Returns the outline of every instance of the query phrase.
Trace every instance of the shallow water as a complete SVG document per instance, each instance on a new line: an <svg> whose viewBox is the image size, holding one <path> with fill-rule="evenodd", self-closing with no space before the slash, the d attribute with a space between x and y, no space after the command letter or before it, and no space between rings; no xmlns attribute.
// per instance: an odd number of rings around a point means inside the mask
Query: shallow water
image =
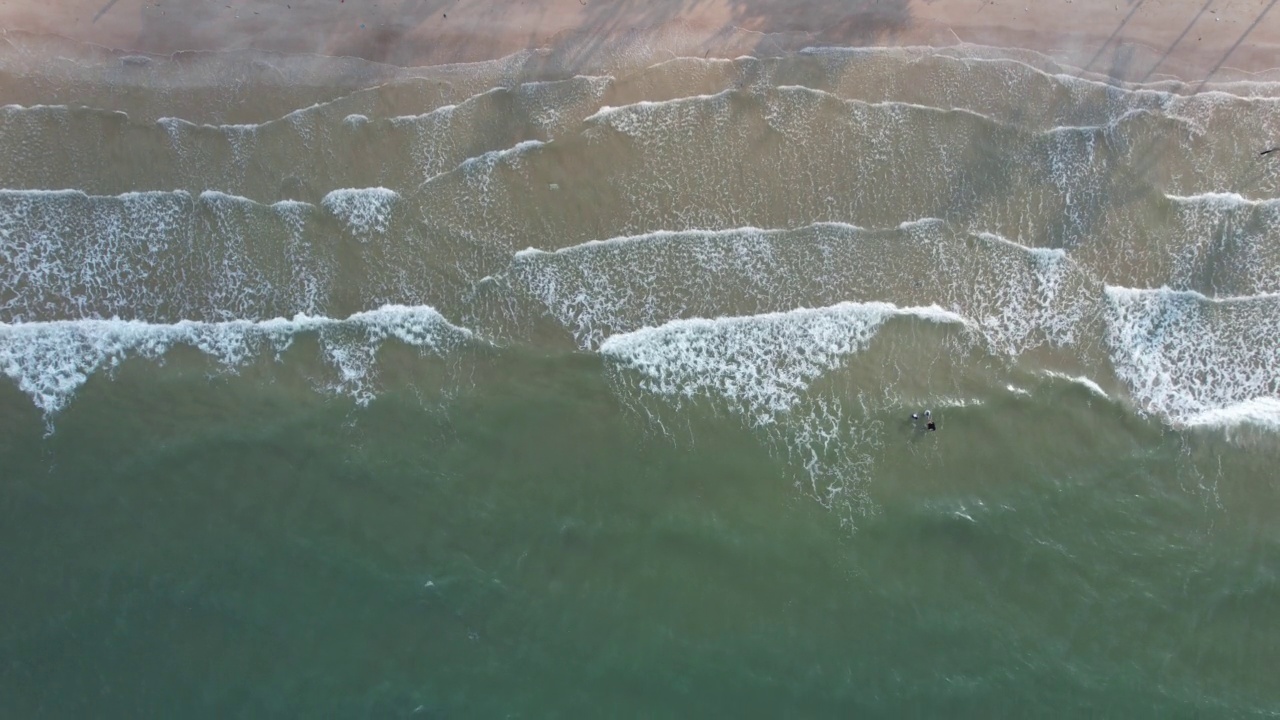
<svg viewBox="0 0 1280 720"><path fill-rule="evenodd" d="M282 95L273 80L148 65L126 78L112 57L46 67L6 55L0 85L24 103L0 109L0 388L1 657L0 706L11 717L343 717L990 716L1247 717L1280 714L1271 668L1278 663L1280 452L1280 170L1255 156L1254 140L1276 135L1272 86L1232 84L1193 96L1178 86L1106 86L1030 53L955 48L805 51L770 58L648 60L568 77L525 74L519 60L444 69L314 70ZM939 421L933 434L909 417L927 408Z"/></svg>

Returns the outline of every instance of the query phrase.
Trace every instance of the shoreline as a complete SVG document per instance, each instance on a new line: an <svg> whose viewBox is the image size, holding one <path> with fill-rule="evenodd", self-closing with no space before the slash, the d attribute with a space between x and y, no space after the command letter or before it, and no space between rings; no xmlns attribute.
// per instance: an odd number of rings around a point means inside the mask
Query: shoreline
<svg viewBox="0 0 1280 720"><path fill-rule="evenodd" d="M945 46L964 44L1035 51L1083 72L1129 83L1179 79L1189 84L1242 80L1280 67L1280 10L1272 10L1278 0L1048 0L1032 10L1028 0L857 0L838 9L820 0L651 0L647 3L619 0L405 0L394 7L385 0L107 0L67 0L54 6L35 0L9 0L0 6L0 26L7 32L64 39L121 52L157 55L247 50L281 54L355 58L400 67L421 67L494 60L523 51L545 49L558 65L571 70L663 53L673 56L731 57L825 45L854 47Z"/></svg>

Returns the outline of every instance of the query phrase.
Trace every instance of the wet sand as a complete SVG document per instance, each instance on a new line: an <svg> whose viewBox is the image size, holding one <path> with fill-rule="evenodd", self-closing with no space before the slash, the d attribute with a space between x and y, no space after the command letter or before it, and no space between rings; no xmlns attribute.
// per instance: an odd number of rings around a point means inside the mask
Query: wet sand
<svg viewBox="0 0 1280 720"><path fill-rule="evenodd" d="M403 66L484 60L521 50L570 42L583 61L610 44L605 40L663 25L681 41L673 44L675 53L729 56L776 47L784 50L815 44L866 45L946 45L962 42L1039 50L1086 70L1130 81L1175 76L1191 81L1232 79L1273 68L1280 41L1280 13L1272 0L905 0L759 2L748 0L287 0L67 0L53 4L39 0L8 0L0 5L0 27L13 31L60 36L126 51L166 54L184 50L254 49L278 52L351 56Z"/></svg>

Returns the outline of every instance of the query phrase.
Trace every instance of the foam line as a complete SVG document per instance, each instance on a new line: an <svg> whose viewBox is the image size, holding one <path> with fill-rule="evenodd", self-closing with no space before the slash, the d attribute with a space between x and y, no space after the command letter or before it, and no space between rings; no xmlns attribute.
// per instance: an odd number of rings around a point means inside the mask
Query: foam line
<svg viewBox="0 0 1280 720"><path fill-rule="evenodd" d="M328 362L340 372L345 387L361 390L371 368L372 351L390 338L438 355L473 340L472 331L453 325L430 306L389 305L340 319L304 315L260 321L235 320L215 323L191 321L163 324L118 319L41 322L13 324L0 323L0 372L12 379L48 418L64 409L91 374L103 369L112 369L130 357L157 359L177 345L192 346L230 369L240 366L267 350L279 355L302 333L317 333Z"/></svg>
<svg viewBox="0 0 1280 720"><path fill-rule="evenodd" d="M509 148L489 151L477 156L471 157L466 159L458 165L458 170L468 170L480 166L491 167L500 161L509 157L518 156L524 153L545 146L545 142L538 140L524 140Z"/></svg>
<svg viewBox="0 0 1280 720"><path fill-rule="evenodd" d="M167 199L176 198L190 202L192 198L191 194L184 190L162 190L132 191L111 195L100 195L90 194L78 189L10 189L0 188L0 202L8 201L35 202L46 200L61 200L76 199L86 201L125 201L145 199ZM221 201L243 203L270 208L280 208L315 207L308 203L294 200L282 200L269 203L263 203L252 198L216 190L204 190L196 198L203 201L217 202Z"/></svg>
<svg viewBox="0 0 1280 720"><path fill-rule="evenodd" d="M963 317L936 306L900 308L888 303L841 303L830 307L711 319L680 319L658 326L610 336L600 345L599 354L640 374L642 390L675 399L707 395L725 399L757 425L769 425L800 400L805 389L817 377L840 366L846 357L864 349L885 321L893 317L914 317L942 324L967 324Z"/></svg>
<svg viewBox="0 0 1280 720"><path fill-rule="evenodd" d="M399 84L433 80L429 78L409 77L367 88L362 88L346 95L293 110L280 117L258 123L224 124L199 123L176 117L167 116L158 118L156 123L172 131L176 129L208 131L238 134L255 132L281 124L295 125L308 119L310 115L318 114L330 108L349 103L358 96L374 93ZM568 86L585 82L593 88L601 88L615 80L612 76L576 75L570 78L548 81L532 81L509 86L497 85L471 95L457 102L438 106L422 113L396 116L384 118L394 124L408 123L437 115L446 114L476 103L489 96L505 93L517 93L538 88ZM352 113L345 116L344 122L360 116L367 122L371 119L363 113ZM66 106L34 106L30 108L19 106L6 106L5 108L31 109L35 107L46 107L66 110ZM108 110L106 112L124 112Z"/></svg>
<svg viewBox="0 0 1280 720"><path fill-rule="evenodd" d="M1103 388L1091 379L1085 376L1074 376L1059 372L1050 370L1045 370L1040 373L1047 377L1066 381L1083 387L1103 399L1110 400L1110 397Z"/></svg>
<svg viewBox="0 0 1280 720"><path fill-rule="evenodd" d="M1247 198L1237 193L1206 192L1188 196L1165 194L1166 198L1177 203L1195 205L1208 205L1226 209L1233 209L1237 207L1271 207L1280 205L1280 199L1273 198L1255 199Z"/></svg>
<svg viewBox="0 0 1280 720"><path fill-rule="evenodd" d="M1280 431L1280 399L1272 397L1260 397L1191 415L1183 420L1183 425L1190 427L1230 428L1245 425L1251 425L1273 431Z"/></svg>

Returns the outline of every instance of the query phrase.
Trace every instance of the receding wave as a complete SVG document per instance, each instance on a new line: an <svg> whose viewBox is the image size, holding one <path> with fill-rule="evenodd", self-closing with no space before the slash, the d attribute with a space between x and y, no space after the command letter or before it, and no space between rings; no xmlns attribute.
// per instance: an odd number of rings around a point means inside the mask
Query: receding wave
<svg viewBox="0 0 1280 720"><path fill-rule="evenodd" d="M332 264L307 238L315 207L291 201L265 206L246 198L209 191L193 196L185 191L128 193L116 196L91 196L79 191L0 191L0 320L10 322L120 316L149 320L251 318L321 309Z"/></svg>
<svg viewBox="0 0 1280 720"><path fill-rule="evenodd" d="M664 325L611 336L600 345L599 353L641 374L640 389L675 400L700 395L719 397L731 402L733 408L752 424L768 425L799 402L804 388L820 375L839 366L846 357L863 349L887 319L894 316L914 316L935 322L964 324L964 318L937 307L900 309L888 303L842 303L832 307L711 320L699 318L673 321Z"/></svg>
<svg viewBox="0 0 1280 720"><path fill-rule="evenodd" d="M1280 394L1280 294L1214 299L1197 293L1164 289L1148 290L1108 287L1106 291L1107 341L1116 375L1125 383L1138 405L1179 425L1267 418L1266 423L1276 423L1268 414Z"/></svg>
<svg viewBox="0 0 1280 720"><path fill-rule="evenodd" d="M321 206L344 222L353 235L367 241L372 235L385 235L389 227L393 207L400 198L399 194L387 188L378 188L344 189L331 191L322 199Z"/></svg>

